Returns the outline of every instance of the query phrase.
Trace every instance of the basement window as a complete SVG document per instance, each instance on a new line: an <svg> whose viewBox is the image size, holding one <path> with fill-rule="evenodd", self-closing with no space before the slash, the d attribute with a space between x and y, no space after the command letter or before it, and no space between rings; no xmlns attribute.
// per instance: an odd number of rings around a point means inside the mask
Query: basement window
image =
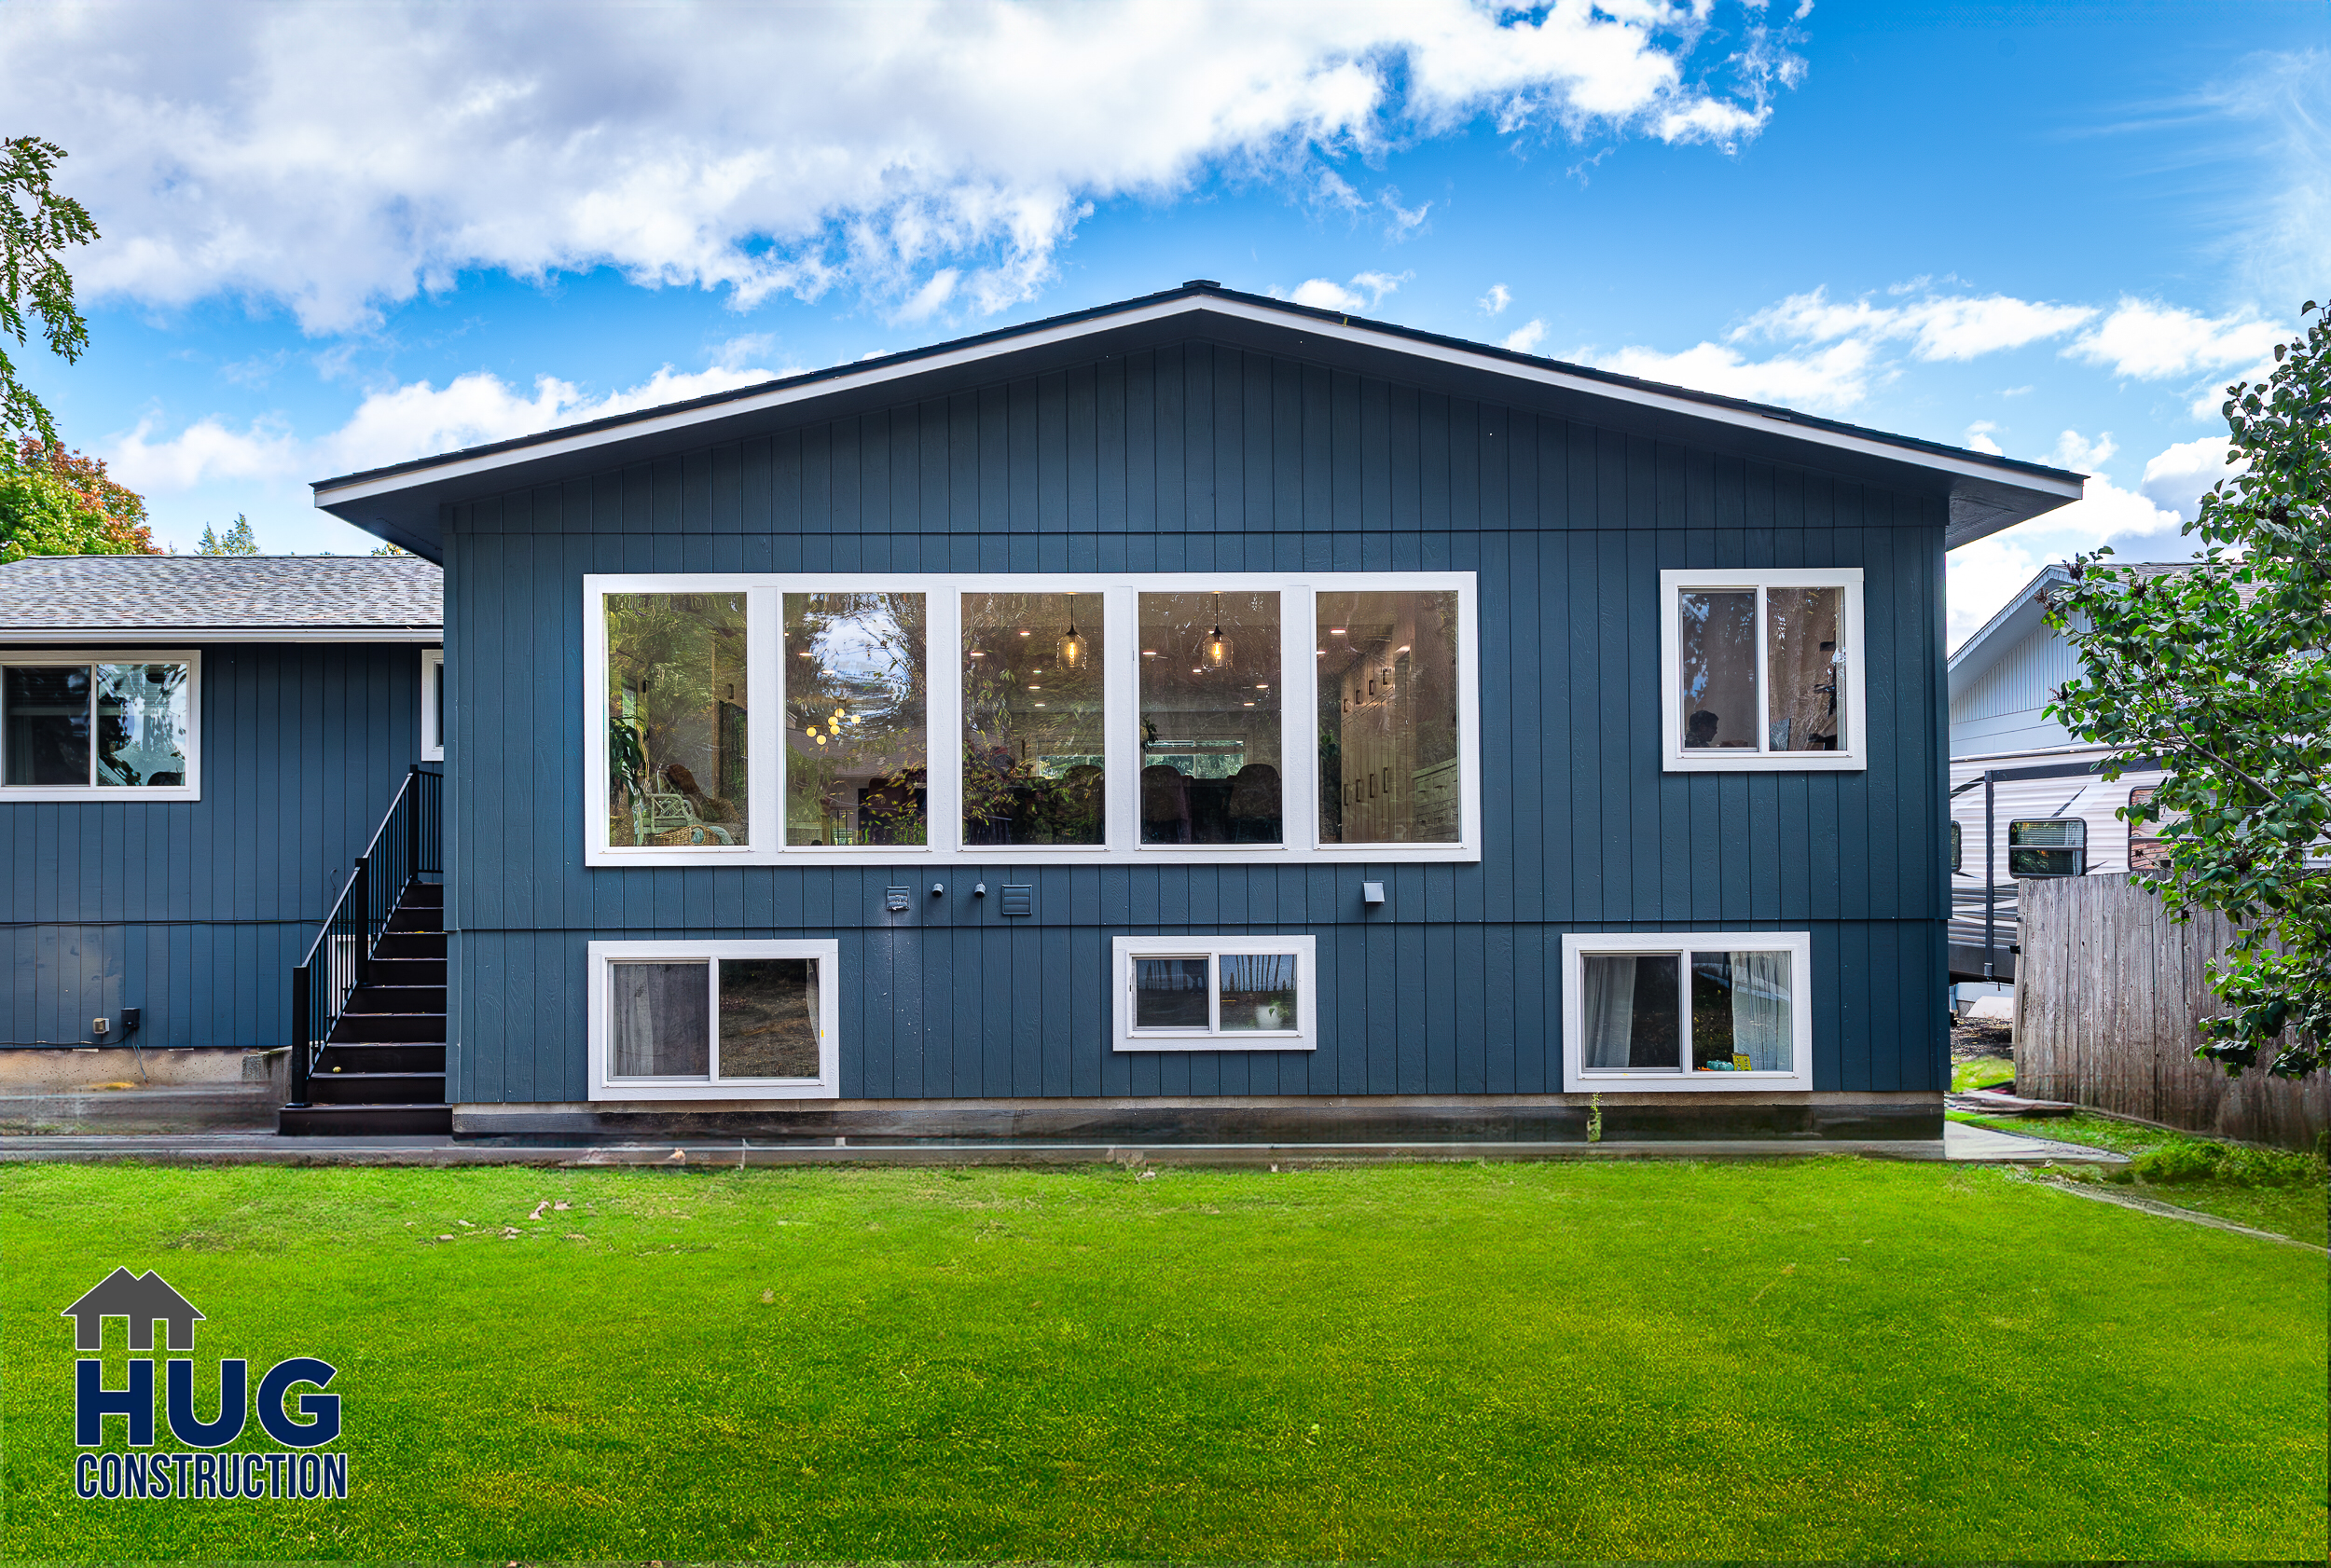
<svg viewBox="0 0 2331 1568"><path fill-rule="evenodd" d="M1744 932L1566 934L1564 939L1565 1088L1574 1093L1596 1090L1703 1091L1811 1088L1808 984L1811 937L1805 933Z"/></svg>
<svg viewBox="0 0 2331 1568"><path fill-rule="evenodd" d="M838 1096L836 942L593 942L588 945L592 984L589 1023L590 1097L594 1099L832 1098Z"/></svg>
<svg viewBox="0 0 2331 1568"><path fill-rule="evenodd" d="M199 654L122 653L91 654L29 654L0 657L0 800L48 801L99 799L199 800L197 735Z"/></svg>
<svg viewBox="0 0 2331 1568"><path fill-rule="evenodd" d="M1316 937L1306 935L1253 937L1122 937L1114 940L1116 986L1114 1050L1121 1052L1164 1051L1308 1051L1316 1049Z"/></svg>

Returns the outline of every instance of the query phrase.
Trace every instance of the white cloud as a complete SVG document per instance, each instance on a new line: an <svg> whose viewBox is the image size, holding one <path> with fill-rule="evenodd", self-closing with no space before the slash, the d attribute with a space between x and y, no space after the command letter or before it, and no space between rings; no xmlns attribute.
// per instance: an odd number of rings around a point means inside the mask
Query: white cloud
<svg viewBox="0 0 2331 1568"><path fill-rule="evenodd" d="M2274 343L2289 335L2274 323L2244 314L2213 319L2186 309L2125 297L2109 315L2065 351L2091 364L2106 365L2122 378L2155 379L2211 372L2267 358Z"/></svg>
<svg viewBox="0 0 2331 1568"><path fill-rule="evenodd" d="M1597 366L1645 379L1759 402L1816 409L1844 409L1863 400L1875 381L1891 376L1877 365L1875 352L1867 339L1852 338L1817 350L1751 361L1731 346L1706 342L1674 354L1634 346L1604 355L1587 349L1576 356Z"/></svg>
<svg viewBox="0 0 2331 1568"><path fill-rule="evenodd" d="M1853 338L1868 341L1908 340L1913 357L1928 362L1966 360L1987 353L2018 348L2074 330L2099 313L2093 307L2031 302L1997 295L1981 297L1931 295L1904 305L1878 306L1867 296L1847 303L1830 301L1825 288L1814 288L1756 313L1727 336L1731 342L1757 337L1786 341L1821 342Z"/></svg>
<svg viewBox="0 0 2331 1568"><path fill-rule="evenodd" d="M172 307L224 295L291 309L311 332L361 327L380 308L483 268L531 278L608 265L642 284L726 288L736 302L852 286L908 321L935 312L990 312L1029 296L1096 199L1169 199L1216 171L1278 178L1485 120L1505 135L1593 131L1731 145L1759 130L1803 66L1752 7L1720 59L1695 61L1712 7L1634 0L1510 11L1469 0L1360 0L1334 6L1243 5L1232 0L1136 0L1076 7L924 0L774 7L577 7L520 0L474 7L301 4L214 7L129 0L119 4L0 7L12 117L73 150L60 183L89 204L105 236L77 268L85 297ZM1395 235L1426 220L1384 194Z"/></svg>
<svg viewBox="0 0 2331 1568"><path fill-rule="evenodd" d="M1968 426L1964 438L1966 446L1971 449L1993 455L2002 455L2003 449L1990 433L1999 428L1993 421L1978 420Z"/></svg>
<svg viewBox="0 0 2331 1568"><path fill-rule="evenodd" d="M1535 318L1504 337L1502 346L1510 351L1523 353L1534 353L1547 334L1543 321Z"/></svg>
<svg viewBox="0 0 2331 1568"><path fill-rule="evenodd" d="M1489 290L1478 302L1483 312L1493 315L1502 313L1511 302L1511 294L1506 284L1500 282L1491 285Z"/></svg>
<svg viewBox="0 0 2331 1568"><path fill-rule="evenodd" d="M2175 511L2190 522L2197 515L2200 497L2219 480L2239 470L2229 469L2226 462L2231 438L2219 435L2173 445L2147 461L2138 491L2159 507Z"/></svg>
<svg viewBox="0 0 2331 1568"><path fill-rule="evenodd" d="M2102 433L2094 442L2088 441L2076 431L2068 429L2062 432L2054 447L2045 461L2055 466L2091 475L2099 472L2118 449L2109 432Z"/></svg>
<svg viewBox="0 0 2331 1568"><path fill-rule="evenodd" d="M757 368L715 368L680 373L667 365L638 386L593 399L564 379L539 376L530 395L489 372L471 372L439 388L424 381L377 391L367 396L339 430L302 442L268 420L236 432L214 417L201 420L173 437L156 442L150 420L113 443L104 454L114 474L131 488L159 494L186 491L220 480L266 481L307 479L349 473L611 416L687 400L790 374Z"/></svg>
<svg viewBox="0 0 2331 1568"><path fill-rule="evenodd" d="M2120 559L2131 561L2186 558L2191 548L2178 538L2182 520L2176 512L2161 509L2145 496L2121 489L2104 478L2090 476L2082 500L1951 552L1947 558L1948 640L1953 650L1983 624L2044 564L2110 543ZM2078 443L2076 433L2066 432L2065 438Z"/></svg>
<svg viewBox="0 0 2331 1568"><path fill-rule="evenodd" d="M1313 278L1297 286L1289 296L1274 289L1273 294L1304 306L1353 314L1375 309L1386 296L1394 292L1413 275L1405 272L1397 275L1367 270L1351 278L1348 287L1324 278Z"/></svg>

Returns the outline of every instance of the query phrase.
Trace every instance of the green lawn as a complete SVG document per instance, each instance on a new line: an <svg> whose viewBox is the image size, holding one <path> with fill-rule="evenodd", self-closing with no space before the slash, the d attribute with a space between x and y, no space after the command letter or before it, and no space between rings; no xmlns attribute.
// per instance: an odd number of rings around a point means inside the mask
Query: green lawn
<svg viewBox="0 0 2331 1568"><path fill-rule="evenodd" d="M2312 1178L2271 1184L2255 1179L2150 1182L2145 1165L2134 1168L2067 1169L2056 1173L2062 1179L2102 1182L2153 1199L2323 1246L2331 1244L2331 1191L2327 1193L2319 1164L2309 1173ZM1952 1112L1950 1119L2009 1133L2110 1149L2136 1159L2176 1145L2206 1142L2145 1125L2082 1113L2062 1117L1989 1117ZM2266 1174L2283 1176L2309 1167L2302 1157L2267 1153L2257 1163L2286 1168Z"/></svg>
<svg viewBox="0 0 2331 1568"><path fill-rule="evenodd" d="M0 1167L0 1331L7 1555L21 1558L2315 1558L2325 1547L2326 1274L2320 1256L2083 1201L1989 1169L1834 1159L1783 1162L1372 1166L1266 1173L770 1169L747 1172ZM215 1357L319 1355L339 1366L352 1491L345 1503L85 1503L71 1492L71 1325L55 1314L117 1263L157 1270L201 1308L197 1409L209 1410ZM124 1380L118 1322L108 1338L108 1382Z"/></svg>
<svg viewBox="0 0 2331 1568"><path fill-rule="evenodd" d="M1953 1093L1990 1087L2013 1081L2015 1069L2012 1061L2003 1057L1984 1056L1954 1064L1951 1088Z"/></svg>

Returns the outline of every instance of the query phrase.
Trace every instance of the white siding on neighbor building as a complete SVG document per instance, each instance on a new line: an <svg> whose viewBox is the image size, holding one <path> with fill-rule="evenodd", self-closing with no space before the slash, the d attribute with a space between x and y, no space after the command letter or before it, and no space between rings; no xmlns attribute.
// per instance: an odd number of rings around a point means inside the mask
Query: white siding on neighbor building
<svg viewBox="0 0 2331 1568"><path fill-rule="evenodd" d="M1950 751L1953 758L2062 747L2075 743L2062 725L2042 716L2054 688L2079 673L2079 659L2058 633L2043 626L2033 629L1987 669L1952 691Z"/></svg>

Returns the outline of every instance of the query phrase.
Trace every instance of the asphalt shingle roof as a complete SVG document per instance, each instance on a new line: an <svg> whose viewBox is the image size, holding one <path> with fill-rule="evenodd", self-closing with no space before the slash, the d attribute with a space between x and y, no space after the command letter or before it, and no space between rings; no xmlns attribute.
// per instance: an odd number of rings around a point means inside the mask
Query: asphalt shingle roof
<svg viewBox="0 0 2331 1568"><path fill-rule="evenodd" d="M0 567L0 636L10 630L92 629L121 630L362 628L407 629L442 626L442 571L434 564L414 557L265 557L94 556L33 557Z"/></svg>

